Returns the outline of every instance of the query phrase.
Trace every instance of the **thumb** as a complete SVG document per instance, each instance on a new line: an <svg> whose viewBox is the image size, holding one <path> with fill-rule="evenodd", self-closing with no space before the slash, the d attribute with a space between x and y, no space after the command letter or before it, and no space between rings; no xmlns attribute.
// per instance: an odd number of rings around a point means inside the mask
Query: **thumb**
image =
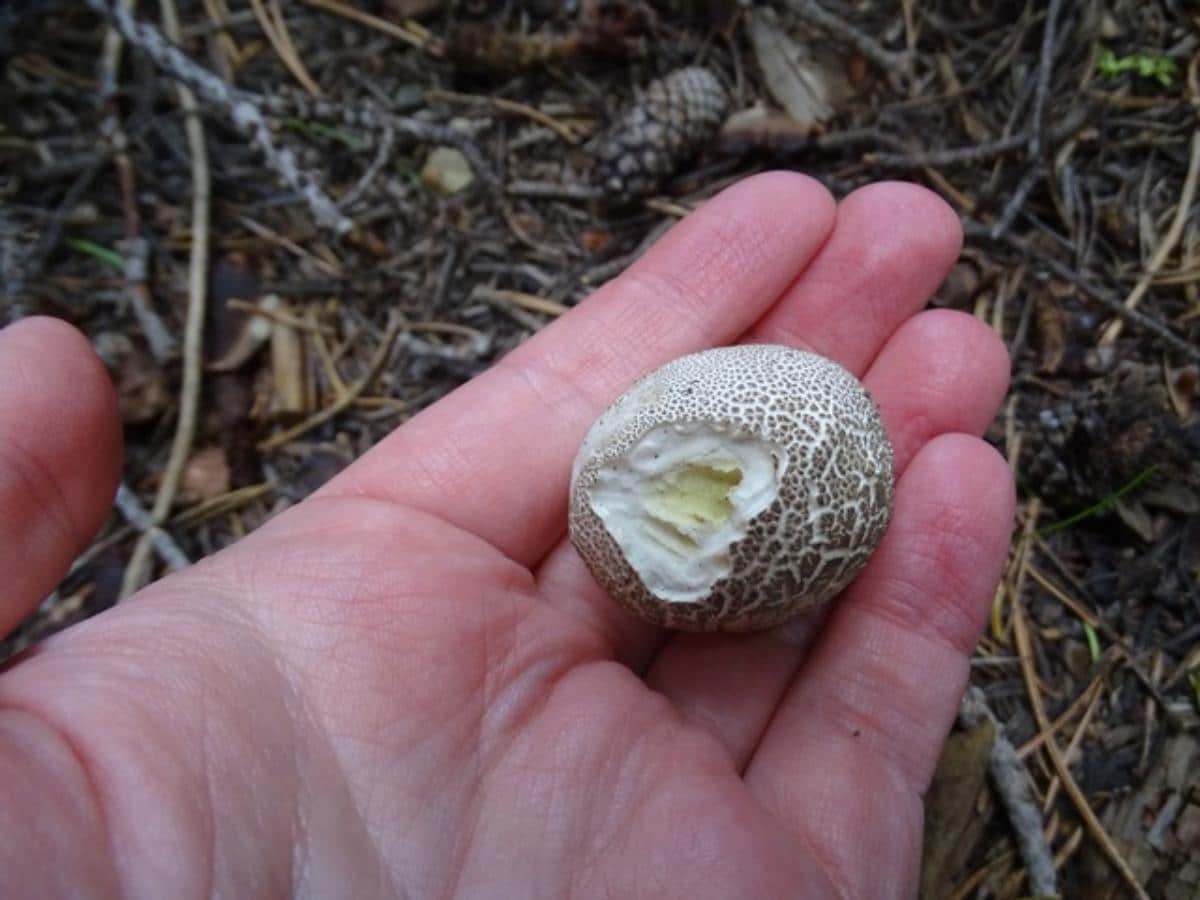
<svg viewBox="0 0 1200 900"><path fill-rule="evenodd" d="M122 453L122 437L115 393L104 367L84 337L76 329L56 319L35 316L0 330L0 636L9 631L59 582L75 556L87 545L109 510L119 476Z"/></svg>

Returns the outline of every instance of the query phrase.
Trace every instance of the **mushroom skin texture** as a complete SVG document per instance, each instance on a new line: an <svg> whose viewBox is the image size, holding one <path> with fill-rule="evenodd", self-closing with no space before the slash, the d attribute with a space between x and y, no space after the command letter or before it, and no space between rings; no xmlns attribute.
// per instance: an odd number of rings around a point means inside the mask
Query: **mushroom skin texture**
<svg viewBox="0 0 1200 900"><path fill-rule="evenodd" d="M569 512L569 537L595 578L616 602L651 624L688 631L751 631L771 627L833 598L856 576L880 542L890 520L893 503L894 454L875 403L860 382L843 367L819 355L779 345L751 344L709 350L680 357L639 380L599 417L586 436L573 465Z"/></svg>

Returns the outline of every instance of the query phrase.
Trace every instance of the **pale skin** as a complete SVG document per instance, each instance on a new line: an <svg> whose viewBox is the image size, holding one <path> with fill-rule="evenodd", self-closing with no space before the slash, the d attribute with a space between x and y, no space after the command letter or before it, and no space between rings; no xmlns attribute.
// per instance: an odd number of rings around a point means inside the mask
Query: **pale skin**
<svg viewBox="0 0 1200 900"><path fill-rule="evenodd" d="M481 376L404 425L311 498L227 550L56 636L7 666L0 678L0 880L5 896L545 898L912 897L918 876L924 794L968 676L968 661L1007 552L1014 488L1005 462L979 438L1006 391L1009 360L993 331L967 314L921 310L960 251L958 219L937 197L913 185L875 184L836 202L812 179L772 172L730 187L677 226L633 267ZM897 453L896 513L878 554L827 615L748 637L667 634L631 620L600 592L565 538L568 477L574 452L594 417L639 375L682 353L743 340L789 343L833 357L859 375L877 400ZM120 466L120 430L111 385L84 339L63 323L34 318L0 332L0 624L9 630L47 594L107 515Z"/></svg>

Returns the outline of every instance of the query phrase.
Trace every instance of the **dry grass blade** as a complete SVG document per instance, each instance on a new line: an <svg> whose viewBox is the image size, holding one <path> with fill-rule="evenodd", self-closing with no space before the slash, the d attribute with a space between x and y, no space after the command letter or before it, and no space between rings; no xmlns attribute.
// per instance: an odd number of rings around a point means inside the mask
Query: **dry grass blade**
<svg viewBox="0 0 1200 900"><path fill-rule="evenodd" d="M264 34L285 66L302 86L314 97L321 97L321 90L300 59L289 33L277 0L271 0L270 11L265 7L262 0L248 0Z"/></svg>
<svg viewBox="0 0 1200 900"><path fill-rule="evenodd" d="M379 346L369 364L366 373L333 403L294 426L271 436L258 443L257 447L260 452L267 452L279 447L331 419L354 402L378 376L389 358L393 346L403 327L402 319L397 315L393 315Z"/></svg>
<svg viewBox="0 0 1200 900"><path fill-rule="evenodd" d="M503 305L510 304L525 310L556 317L569 312L570 307L538 296L519 291L490 288L482 285L474 289L473 296L486 302Z"/></svg>
<svg viewBox="0 0 1200 900"><path fill-rule="evenodd" d="M329 336L334 336L337 331L327 326L322 326L310 317L301 317L287 312L275 306L266 306L244 300L234 298L225 302L228 308L238 310L254 316L265 318L279 324L285 325L296 330L311 333L319 332Z"/></svg>
<svg viewBox="0 0 1200 900"><path fill-rule="evenodd" d="M1048 738L1060 732L1064 726L1078 715L1081 709L1085 709L1091 706L1095 698L1099 696L1110 666L1106 666L1100 674L1096 675L1086 689L1071 703L1069 707L1054 720L1047 731L1041 731L1016 750L1017 758L1024 759L1033 753L1045 743Z"/></svg>
<svg viewBox="0 0 1200 900"><path fill-rule="evenodd" d="M276 486L274 482L265 482L260 484L252 485L230 491L225 494L202 501L180 512L171 520L172 524L184 527L191 526L216 516L227 514L235 511L272 491Z"/></svg>
<svg viewBox="0 0 1200 900"><path fill-rule="evenodd" d="M299 0L305 4L359 23L415 47L429 51L435 55L440 55L440 51L432 44L428 38L417 34L408 28L398 26L388 21L364 12L337 0Z"/></svg>
<svg viewBox="0 0 1200 900"><path fill-rule="evenodd" d="M1073 736L1062 754L1064 761L1069 761L1076 758L1083 740L1087 733L1098 707L1102 692L1098 690L1091 696ZM1062 783L1061 778L1056 774L1045 794L1044 807L1045 812L1051 810ZM1044 733L1044 743L1054 739L1053 731Z"/></svg>
<svg viewBox="0 0 1200 900"><path fill-rule="evenodd" d="M295 242L264 225L244 215L239 217L239 222L256 236L279 246L298 258L302 259L311 263L323 273L332 277L340 277L344 271L341 266L320 257Z"/></svg>
<svg viewBox="0 0 1200 900"><path fill-rule="evenodd" d="M561 122L533 106L506 98L483 95L466 94L440 89L425 92L426 99L431 102L451 102L488 105L497 110L525 117L551 131L565 142L576 146L580 141L582 136L571 125Z"/></svg>

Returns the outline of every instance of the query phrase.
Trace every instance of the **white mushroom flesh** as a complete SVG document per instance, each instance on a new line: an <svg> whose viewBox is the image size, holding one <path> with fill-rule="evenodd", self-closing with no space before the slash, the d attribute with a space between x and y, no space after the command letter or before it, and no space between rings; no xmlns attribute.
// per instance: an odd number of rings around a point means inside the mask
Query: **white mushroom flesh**
<svg viewBox="0 0 1200 900"><path fill-rule="evenodd" d="M668 602L694 602L707 595L715 583L729 574L732 563L730 547L745 536L750 524L775 499L788 457L783 447L750 437L725 433L704 423L672 423L652 429L629 451L598 471L591 493L591 506L649 591Z"/></svg>

